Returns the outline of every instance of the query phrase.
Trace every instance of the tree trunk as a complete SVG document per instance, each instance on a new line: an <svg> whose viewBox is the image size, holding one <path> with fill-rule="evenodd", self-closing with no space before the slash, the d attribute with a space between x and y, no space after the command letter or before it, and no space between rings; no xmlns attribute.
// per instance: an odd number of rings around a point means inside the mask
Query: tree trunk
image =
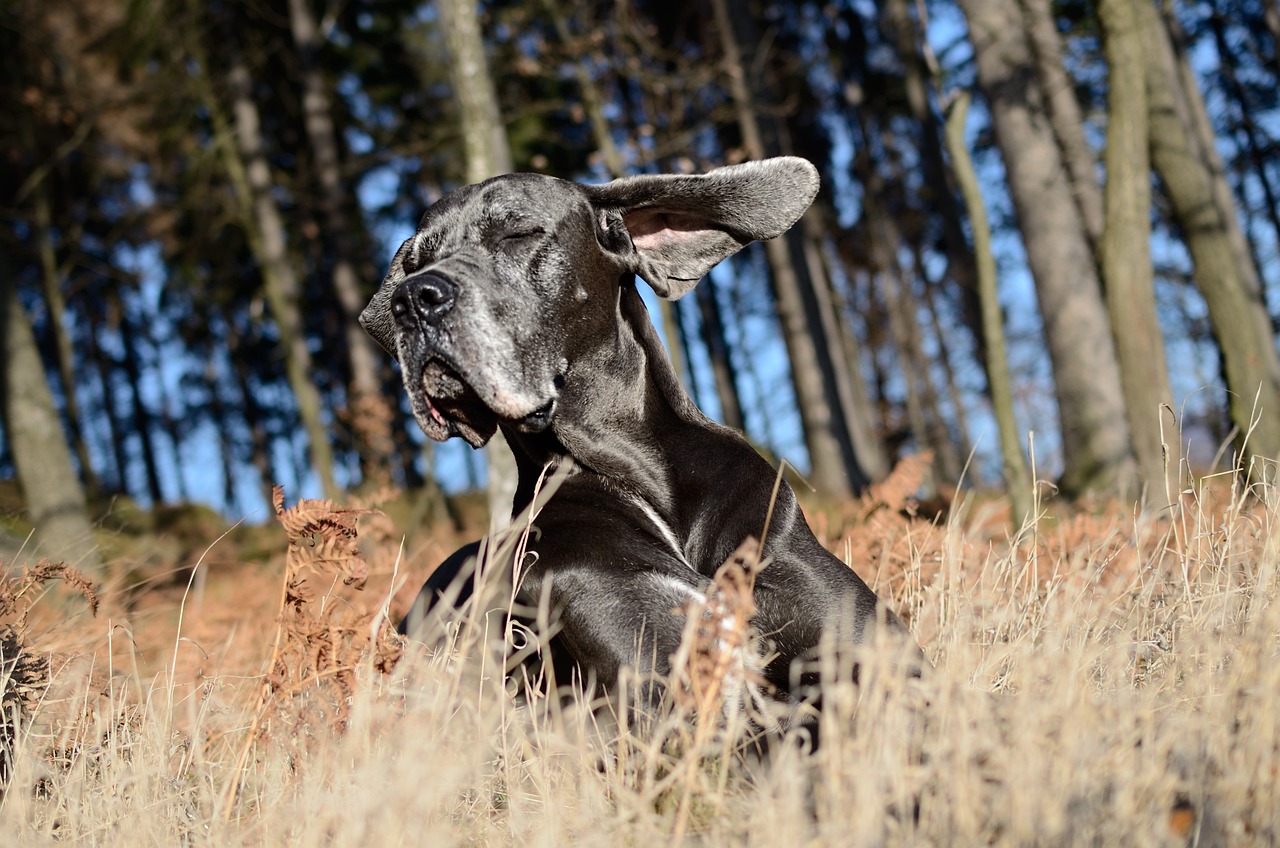
<svg viewBox="0 0 1280 848"><path fill-rule="evenodd" d="M375 485L390 483L389 457L394 449L390 431L392 415L380 381L381 353L357 322L366 298L357 273L348 214L349 193L344 188L328 84L316 58L320 45L320 35L308 0L289 0L289 17L303 77L303 109L308 140L314 159L323 215L322 224L325 245L332 263L331 283L340 311L351 376L348 407L364 478Z"/></svg>
<svg viewBox="0 0 1280 848"><path fill-rule="evenodd" d="M776 455L778 454L776 433L773 426L774 416L772 412L772 392L766 390L765 383L757 369L753 352L747 344L739 348L739 360L742 364L746 385L750 386L756 399L759 422L759 430L755 437L766 449ZM749 318L747 305L744 301L742 287L731 287L728 294L732 318L734 325L745 330ZM747 269L747 263L743 262L735 269L740 280L743 274L750 273ZM744 422L747 413L744 408Z"/></svg>
<svg viewBox="0 0 1280 848"><path fill-rule="evenodd" d="M1094 256L1048 116L1029 47L1021 29L1009 22L1021 19L1015 0L961 0L974 46L979 82L991 109L996 139L1004 160L1012 198L1035 283L1053 370L1061 425L1064 465L1061 488L1073 496L1093 490L1127 491L1136 476L1119 370Z"/></svg>
<svg viewBox="0 0 1280 848"><path fill-rule="evenodd" d="M708 352L724 424L740 431L745 429L743 411L736 383L736 374L731 360L724 326L712 279L708 277L694 290L699 309L702 340Z"/></svg>
<svg viewBox="0 0 1280 848"><path fill-rule="evenodd" d="M1273 65L1273 74L1280 78L1280 0L1263 0L1264 7L1263 12L1264 21L1272 40L1273 55L1271 57Z"/></svg>
<svg viewBox="0 0 1280 848"><path fill-rule="evenodd" d="M888 313L890 332L906 387L906 403L909 423L916 445L932 452L933 490L941 484L955 485L959 482L960 464L940 410L929 373L929 364L923 350L918 324L916 297L898 259L902 239L895 223L885 209L882 200L884 180L869 167L869 157L863 156L857 159L862 164L855 167L864 185L864 213L869 219L869 247Z"/></svg>
<svg viewBox="0 0 1280 848"><path fill-rule="evenodd" d="M954 172L964 200L973 231L975 262L981 301L993 413L997 423L1006 490L1010 499L1014 529L1021 528L1032 515L1032 487L1036 484L1029 477L1013 407L1012 391L1005 345L1002 314L998 296L997 270L991 244L991 233L979 184L964 137L970 95L961 92L952 103L946 124L946 138Z"/></svg>
<svg viewBox="0 0 1280 848"><path fill-rule="evenodd" d="M1072 81L1063 62L1061 38L1054 19L1050 0L1020 0L1024 22L1048 116L1070 178L1072 194L1076 202L1088 238L1096 258L1101 243L1103 223L1103 197L1098 178L1095 155L1085 138L1084 121Z"/></svg>
<svg viewBox="0 0 1280 848"><path fill-rule="evenodd" d="M116 297L116 306L119 310L119 323L124 356L122 365L130 387L133 412L133 430L139 438L143 463L146 473L147 489L152 508L161 505L164 500L163 488L159 478L158 451L154 441L153 416L142 396L143 367L138 349L138 328L131 323L123 297Z"/></svg>
<svg viewBox="0 0 1280 848"><path fill-rule="evenodd" d="M1227 178L1227 171L1217 148L1217 136L1200 89L1198 77L1190 64L1180 23L1170 10L1166 9L1163 15L1156 15L1164 24L1163 30L1172 49L1173 61L1176 72L1171 78L1176 77L1188 122L1203 160L1208 168L1213 198L1220 216L1227 224L1225 233L1237 266L1237 274L1260 292L1262 288L1261 273L1237 217L1239 205Z"/></svg>
<svg viewBox="0 0 1280 848"><path fill-rule="evenodd" d="M102 391L102 403L113 463L117 472L110 491L114 493L128 493L128 459L124 444L127 430L120 417L113 385L112 372L116 362L99 345L97 340L98 324L94 323L99 316L88 316L89 326L86 335L86 357L94 366Z"/></svg>
<svg viewBox="0 0 1280 848"><path fill-rule="evenodd" d="M1226 12L1222 11L1220 0L1214 0L1209 21L1219 56L1222 77L1229 96L1236 101L1240 116L1240 128L1245 137L1244 147L1263 193L1267 217L1277 238L1280 238L1280 192L1276 189L1269 171L1272 163L1268 154L1269 141L1258 125L1254 114L1264 111L1255 105L1256 98L1250 96L1236 71L1236 62L1225 30ZM1250 250L1254 268L1259 267L1257 248Z"/></svg>
<svg viewBox="0 0 1280 848"><path fill-rule="evenodd" d="M954 356L943 327L937 304L937 292L941 282L930 280L926 271L920 245L915 243L911 248L913 271L923 284L923 303L929 318L929 325L938 346L938 364L943 373L949 400L953 409L953 416L957 433L953 443L958 458L963 460L971 455L968 417L962 391L956 379Z"/></svg>
<svg viewBox="0 0 1280 848"><path fill-rule="evenodd" d="M232 437L229 412L222 396L222 389L216 359L209 355L205 360L202 374L204 385L209 397L209 413L213 421L217 436L223 481L223 512L247 512L239 501L235 484L239 471L237 457Z"/></svg>
<svg viewBox="0 0 1280 848"><path fill-rule="evenodd" d="M248 358L243 354L240 334L229 329L229 358L236 387L241 399L241 412L250 436L250 443L247 447L250 460L259 475L259 488L266 505L271 503L275 484L282 482L282 476L276 469L271 435L267 432L267 414L259 404L250 381L251 369Z"/></svg>
<svg viewBox="0 0 1280 848"><path fill-rule="evenodd" d="M1147 104L1142 35L1136 5L1150 0L1098 0L1097 9L1109 71L1106 150L1105 219L1101 254L1103 279L1112 331L1118 353L1135 454L1146 491L1145 503L1159 509L1174 501L1180 489L1180 437L1174 425L1166 436L1161 425L1166 411L1174 409L1162 335L1157 314L1150 249L1150 172L1147 142Z"/></svg>
<svg viewBox="0 0 1280 848"><path fill-rule="evenodd" d="M480 25L478 5L474 0L442 0L437 5L450 57L449 69L451 84L458 109L458 118L463 142L467 183L475 183L513 170L509 144L499 107L497 93L489 72ZM517 482L517 470L514 457L499 430L485 449L488 468L488 497L491 525L500 528L509 524Z"/></svg>
<svg viewBox="0 0 1280 848"><path fill-rule="evenodd" d="M827 385L849 446L845 465L856 492L873 481L881 478L889 472L878 435L870 424L870 418L860 413L860 404L866 393L859 358L850 356L841 336L844 313L838 308L835 289L823 253L823 246L829 240L826 221L835 219L835 213L821 197L801 219L801 232L795 236L803 245L806 290L812 290L814 303L808 319L820 326L821 334L815 334L815 341L821 345L822 360L830 362L831 374Z"/></svg>
<svg viewBox="0 0 1280 848"><path fill-rule="evenodd" d="M328 433L322 421L322 400L317 387L311 378L312 362L300 306L301 295L300 284L287 251L285 227L272 192L273 186L261 131L258 107L252 96L249 71L238 58L229 73L233 97L236 146L222 144L223 157L238 197L250 245L261 267L264 294L279 332L279 343L284 353L286 372L307 437L311 467L318 477L325 497L337 498L339 491L334 474L334 460Z"/></svg>
<svg viewBox="0 0 1280 848"><path fill-rule="evenodd" d="M3 335L4 358L0 396L7 440L27 509L39 537L39 554L64 561L92 576L101 576L102 564L92 536L84 493L76 476L62 426L48 386L29 317L19 299L17 289L7 267L0 264L0 331Z"/></svg>
<svg viewBox="0 0 1280 848"><path fill-rule="evenodd" d="M873 404L871 400L863 368L864 359L861 344L855 333L852 322L856 313L849 303L852 298L838 287L832 285L833 306L836 316L838 353L847 364L850 377L849 386L852 397L851 413L854 420L851 426L855 454L870 479L875 480L883 479L889 472L889 463L884 443L876 427ZM826 279L834 281L837 277L833 264L839 260L831 256L833 251L826 251L827 261ZM852 285L852 276L846 267L841 271L845 280Z"/></svg>
<svg viewBox="0 0 1280 848"><path fill-rule="evenodd" d="M61 287L61 276L58 270L55 248L51 234L52 218L46 186L42 183L34 189L35 218L44 297L49 317L48 324L53 338L59 376L63 391L67 423L83 483L89 497L95 496L101 487L91 463L83 427L76 391L75 364L71 340L64 323L66 309Z"/></svg>
<svg viewBox="0 0 1280 848"><path fill-rule="evenodd" d="M910 0L889 0L883 7L899 58L904 68L903 82L908 106L913 117L920 127L920 151L925 180L922 190L926 201L932 204L941 221L947 258L947 274L959 289L965 323L973 340L977 359L985 367L986 358L982 329L982 306L978 295L972 255L964 231L964 213L943 153L943 128L929 99L928 78L932 72L921 48L924 37L917 21L910 11Z"/></svg>
<svg viewBox="0 0 1280 848"><path fill-rule="evenodd" d="M829 496L844 497L865 486L870 478L855 451L842 394L848 394L848 385L841 386L837 369L846 368L843 359L831 357L830 331L837 316L831 314L829 290L824 297L828 315L823 314L824 303L805 257L806 224L802 222L785 235L764 244L795 389L803 429L810 456L810 480L818 491ZM748 85L749 70L755 66L750 57L759 39L753 32L753 18L742 2L731 13L727 0L714 0L713 6L744 147L752 159L781 154L785 151L777 126L771 126L767 142L755 109L756 91L766 87ZM765 93L761 99L767 104L773 99Z"/></svg>
<svg viewBox="0 0 1280 848"><path fill-rule="evenodd" d="M670 308L671 318L668 327L675 337L673 342L668 342L671 346L673 363L689 363L688 380L685 384L686 390L696 407L703 409L702 400L699 387L693 374L692 367L693 356L691 335L681 314L682 309L679 302L663 301L667 303Z"/></svg>
<svg viewBox="0 0 1280 848"><path fill-rule="evenodd" d="M185 503L190 500L184 471L182 428L173 413L174 407L158 363L161 354L157 345L152 342L152 348L157 360L157 368L153 371L154 383L158 396L158 422L162 432L168 437L171 463L174 470L175 497L177 501Z"/></svg>
<svg viewBox="0 0 1280 848"><path fill-rule="evenodd" d="M1192 112L1203 111L1204 105L1198 90L1185 90L1168 32L1154 8L1137 2L1144 43L1150 157L1172 208L1172 213L1193 260L1195 281L1205 300L1213 330L1221 351L1228 392L1230 418L1238 430L1237 445L1248 470L1251 459L1273 460L1280 455L1280 363L1259 280L1252 272L1252 262L1242 262L1233 241L1244 242L1234 212L1225 215L1215 183L1226 183L1216 151L1203 147Z"/></svg>

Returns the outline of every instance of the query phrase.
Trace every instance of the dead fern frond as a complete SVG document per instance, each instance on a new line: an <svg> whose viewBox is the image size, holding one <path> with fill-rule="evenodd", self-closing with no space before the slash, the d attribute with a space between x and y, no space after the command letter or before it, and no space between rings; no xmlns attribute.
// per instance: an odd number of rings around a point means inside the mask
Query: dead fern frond
<svg viewBox="0 0 1280 848"><path fill-rule="evenodd" d="M25 567L20 576L15 578L0 569L0 797L7 781L20 726L30 718L48 690L50 683L49 659L47 654L34 652L30 647L26 630L28 613L39 594L38 590L51 580L62 579L82 594L95 616L99 605L97 589L87 577L64 563L41 559L35 566Z"/></svg>
<svg viewBox="0 0 1280 848"><path fill-rule="evenodd" d="M335 590L339 581L355 590L363 590L370 570L360 551L359 518L383 515L371 508L344 508L328 500L303 500L286 509L282 486L273 487L273 507L288 540L277 633L251 724L224 794L228 812L240 789L240 775L258 740L267 738L266 727L289 727L289 734L272 736L273 741L287 749L295 761L330 732L344 732L357 685L356 669L368 661L380 672L390 672L400 654L399 638L386 622L381 608L364 613Z"/></svg>
<svg viewBox="0 0 1280 848"><path fill-rule="evenodd" d="M388 457L394 453L395 447L393 435L394 411L386 395L379 393L356 392L345 415L351 428L366 448L368 457ZM376 476L385 479L388 474L385 464L375 463L374 472Z"/></svg>
<svg viewBox="0 0 1280 848"><path fill-rule="evenodd" d="M706 756L714 754L709 743L719 735L726 742L748 729L742 717L762 715L753 702L755 693L768 686L761 673L761 652L751 624L755 614L754 583L763 566L759 540L748 536L721 566L703 596L692 599L682 610L687 618L680 648L672 659L670 691L677 709L693 711L695 719L691 743L680 767L685 775L674 830L678 842L688 827L694 798L700 791L700 765ZM718 733L723 727L728 733Z"/></svg>
<svg viewBox="0 0 1280 848"><path fill-rule="evenodd" d="M889 475L883 480L870 486L866 492L857 500L865 515L881 510L900 512L909 508L930 472L933 458L932 452L924 451L903 458L895 466Z"/></svg>
<svg viewBox="0 0 1280 848"><path fill-rule="evenodd" d="M751 622L756 612L754 593L755 578L762 568L759 541L749 536L721 566L702 597L691 600L685 607L686 624L681 647L673 661L672 692L678 706L697 711L701 722L708 716L737 714L743 706L748 684L763 685L754 651Z"/></svg>
<svg viewBox="0 0 1280 848"><path fill-rule="evenodd" d="M20 729L40 701L49 684L49 665L46 657L32 653L24 641L23 635L15 625L2 625L0 629L0 797L2 797L11 769L11 763Z"/></svg>
<svg viewBox="0 0 1280 848"><path fill-rule="evenodd" d="M359 517L372 511L365 509L343 508L326 499L305 499L286 509L284 505L283 487L277 485L273 489L273 502L277 519L284 528L289 541L286 567L294 573L310 568L324 573L335 571L342 575L344 584L362 588L368 576L368 567L359 550L357 523Z"/></svg>
<svg viewBox="0 0 1280 848"><path fill-rule="evenodd" d="M25 566L20 576L15 579L7 574L0 575L0 619L14 619L25 622L27 612L34 601L36 592L51 580L60 579L81 594L88 605L92 615L96 616L100 603L97 587L87 576L62 562L55 562L43 557L35 566Z"/></svg>
<svg viewBox="0 0 1280 848"><path fill-rule="evenodd" d="M932 456L928 451L902 458L885 480L871 486L844 512L847 523L842 552L846 560L878 593L892 598L903 594L906 581L927 581L935 573L945 533L933 522L917 516L915 497L930 472Z"/></svg>

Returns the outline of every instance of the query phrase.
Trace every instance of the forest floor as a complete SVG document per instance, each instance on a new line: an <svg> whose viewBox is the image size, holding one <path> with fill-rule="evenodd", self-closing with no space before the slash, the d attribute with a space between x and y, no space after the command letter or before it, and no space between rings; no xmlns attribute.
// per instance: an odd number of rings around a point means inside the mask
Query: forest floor
<svg viewBox="0 0 1280 848"><path fill-rule="evenodd" d="M1124 503L1041 503L1039 521L1014 533L1000 498L966 493L941 508L915 502L924 466L907 459L888 480L853 503L805 506L817 534L908 622L936 671L910 683L868 666L861 683L827 687L818 751L776 741L767 760L734 747L744 729L721 710L716 688L685 678L668 709L646 723L607 707L544 697L501 676L466 621L429 645L400 643L390 631L432 566L480 529L475 518L402 537L417 511L408 497L345 505L305 502L281 509L274 523L231 528L202 509L118 510L101 522L109 577L93 591L51 565L11 568L0 584L0 826L8 844L168 845L639 844L643 843L897 845L1276 845L1280 838L1280 493L1265 486L1241 492L1223 475L1190 484L1179 505L1149 516ZM691 632L691 656L707 647ZM709 677L726 682L711 656Z"/></svg>

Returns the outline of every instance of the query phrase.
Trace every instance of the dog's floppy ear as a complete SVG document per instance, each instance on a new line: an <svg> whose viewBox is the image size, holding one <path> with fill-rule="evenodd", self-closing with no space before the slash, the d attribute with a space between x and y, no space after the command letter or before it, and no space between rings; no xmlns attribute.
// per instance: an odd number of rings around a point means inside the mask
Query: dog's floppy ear
<svg viewBox="0 0 1280 848"><path fill-rule="evenodd" d="M600 216L620 215L635 250L633 269L662 297L675 299L689 292L712 267L752 241L774 238L789 229L811 204L819 188L818 170L806 160L798 157L781 157L718 168L704 175L641 175L583 187Z"/></svg>

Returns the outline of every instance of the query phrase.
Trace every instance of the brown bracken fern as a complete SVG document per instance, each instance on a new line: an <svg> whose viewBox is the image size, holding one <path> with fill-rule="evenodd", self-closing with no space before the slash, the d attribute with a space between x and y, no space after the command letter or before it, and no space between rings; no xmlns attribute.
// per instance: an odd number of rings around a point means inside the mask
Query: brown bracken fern
<svg viewBox="0 0 1280 848"><path fill-rule="evenodd" d="M27 619L31 606L49 580L61 579L82 595L95 616L100 603L96 588L86 576L63 563L42 559L33 567L23 569L20 576L11 576L0 569L0 798L8 779L15 748L21 727L30 717L47 690L50 682L49 657L46 653L34 651L28 642Z"/></svg>
<svg viewBox="0 0 1280 848"><path fill-rule="evenodd" d="M378 672L389 672L400 656L400 642L381 609L367 613L359 611L338 593L338 584L362 591L370 571L360 549L359 518L380 514L369 508L344 508L328 500L305 499L286 509L281 485L273 488L273 507L288 540L276 639L255 707L255 717L239 755L236 773L226 791L228 816L239 787L240 775L256 742L268 737L286 749L295 763L328 734L345 730L360 665L367 658Z"/></svg>

